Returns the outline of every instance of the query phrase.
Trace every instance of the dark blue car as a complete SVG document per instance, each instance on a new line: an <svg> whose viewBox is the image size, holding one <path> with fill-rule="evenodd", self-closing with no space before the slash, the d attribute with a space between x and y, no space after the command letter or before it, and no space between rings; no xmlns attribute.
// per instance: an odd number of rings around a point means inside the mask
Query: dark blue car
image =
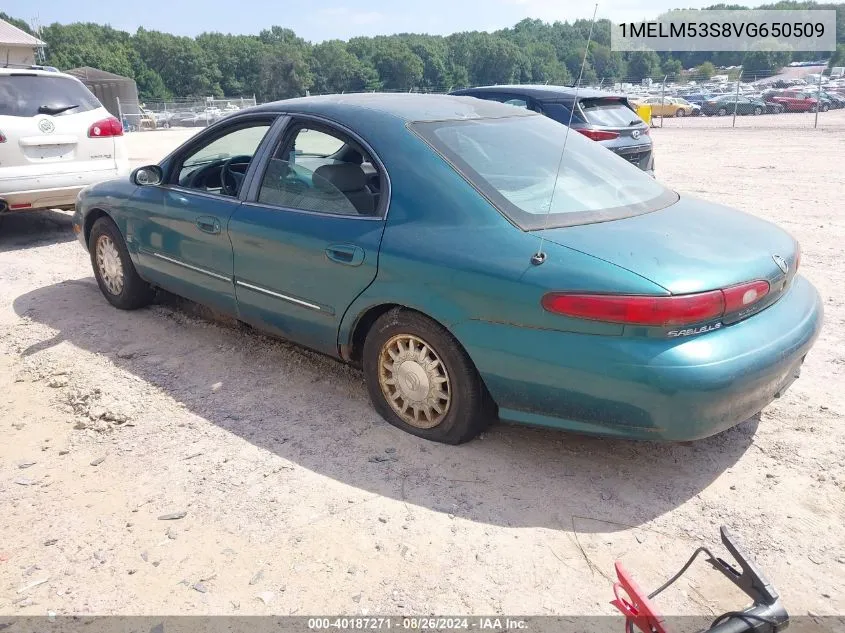
<svg viewBox="0 0 845 633"><path fill-rule="evenodd" d="M452 95L469 96L510 104L541 113L565 125L598 142L649 174L654 175L653 143L649 135L649 127L638 115L626 96L590 89L577 89L573 87L540 85L504 85L473 88L454 91Z"/></svg>

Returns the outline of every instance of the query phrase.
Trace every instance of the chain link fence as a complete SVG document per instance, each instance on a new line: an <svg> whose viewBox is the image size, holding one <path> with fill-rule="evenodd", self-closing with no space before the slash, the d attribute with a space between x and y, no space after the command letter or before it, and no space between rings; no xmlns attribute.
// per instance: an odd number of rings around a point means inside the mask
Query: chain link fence
<svg viewBox="0 0 845 633"><path fill-rule="evenodd" d="M120 117L127 132L151 131L174 128L195 127L206 127L228 114L256 105L256 98L248 97L185 99L168 101L162 101L118 102Z"/></svg>

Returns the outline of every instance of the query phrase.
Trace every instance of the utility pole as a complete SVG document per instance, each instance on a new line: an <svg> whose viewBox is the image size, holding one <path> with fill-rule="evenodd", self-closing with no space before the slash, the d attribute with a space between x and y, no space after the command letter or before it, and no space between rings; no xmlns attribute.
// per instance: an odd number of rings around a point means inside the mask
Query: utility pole
<svg viewBox="0 0 845 633"><path fill-rule="evenodd" d="M665 86L668 75L665 75L662 82L661 87L661 103L660 116L661 124L660 126L662 129L664 120L665 106L664 102L665 98Z"/></svg>
<svg viewBox="0 0 845 633"><path fill-rule="evenodd" d="M815 110L815 117L814 128L817 128L818 122L819 111L821 107L821 88L822 84L823 70L819 72L819 77L817 93L817 102Z"/></svg>

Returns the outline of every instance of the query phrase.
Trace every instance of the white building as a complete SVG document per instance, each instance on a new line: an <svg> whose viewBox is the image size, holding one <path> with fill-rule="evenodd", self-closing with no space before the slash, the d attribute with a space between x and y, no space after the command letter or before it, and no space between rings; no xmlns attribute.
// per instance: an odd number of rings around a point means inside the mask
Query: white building
<svg viewBox="0 0 845 633"><path fill-rule="evenodd" d="M29 65L38 63L37 52L45 46L44 42L7 22L0 18L0 67L8 64L23 65Z"/></svg>

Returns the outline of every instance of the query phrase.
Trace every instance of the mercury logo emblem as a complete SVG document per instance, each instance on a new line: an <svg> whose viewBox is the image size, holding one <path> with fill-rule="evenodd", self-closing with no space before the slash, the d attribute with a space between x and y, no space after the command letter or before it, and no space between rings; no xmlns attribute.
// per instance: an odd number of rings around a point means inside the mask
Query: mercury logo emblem
<svg viewBox="0 0 845 633"><path fill-rule="evenodd" d="M781 271L785 274L788 272L789 267L787 261L779 255L775 254L776 255L772 255L772 258Z"/></svg>
<svg viewBox="0 0 845 633"><path fill-rule="evenodd" d="M420 381L415 374L408 372L404 377L406 385L410 391L414 391L420 387Z"/></svg>
<svg viewBox="0 0 845 633"><path fill-rule="evenodd" d="M51 133L55 130L55 126L53 122L48 119L41 119L38 124L39 129L44 133Z"/></svg>
<svg viewBox="0 0 845 633"><path fill-rule="evenodd" d="M640 132L639 130L635 130L632 132L632 136L634 139L638 139L640 136Z"/></svg>

